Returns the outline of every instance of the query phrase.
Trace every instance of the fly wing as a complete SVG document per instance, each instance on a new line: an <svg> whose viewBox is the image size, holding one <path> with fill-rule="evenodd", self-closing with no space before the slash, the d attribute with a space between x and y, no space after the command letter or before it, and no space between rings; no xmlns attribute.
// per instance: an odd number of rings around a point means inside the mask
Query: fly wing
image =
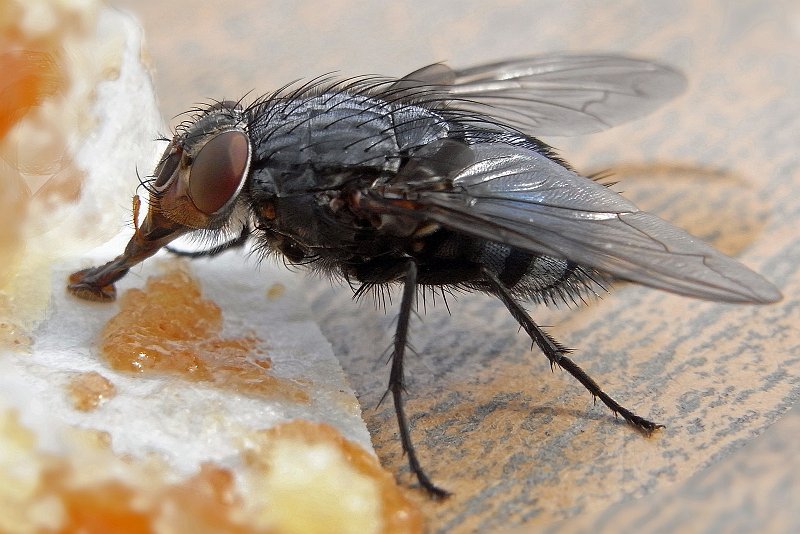
<svg viewBox="0 0 800 534"><path fill-rule="evenodd" d="M448 108L466 113L487 116L530 135L577 135L597 132L645 115L682 92L686 86L686 79L674 69L651 61L616 55L551 55L504 61L455 71L442 64L434 64L411 73L397 82L402 88L439 86L444 92Z"/></svg>
<svg viewBox="0 0 800 534"><path fill-rule="evenodd" d="M373 191L371 199L382 204L380 209L433 221L449 229L592 267L618 277L684 295L718 301L760 303L773 302L782 298L778 290L761 276L680 229L653 215L642 211L622 196L530 149L499 143L465 144L447 140L430 144L413 157L410 174L402 172L382 192L379 199Z"/></svg>
<svg viewBox="0 0 800 534"><path fill-rule="evenodd" d="M399 79L393 83L392 88L401 89L411 89L423 87L448 87L453 85L456 81L456 75L455 71L444 63L434 63L416 70Z"/></svg>

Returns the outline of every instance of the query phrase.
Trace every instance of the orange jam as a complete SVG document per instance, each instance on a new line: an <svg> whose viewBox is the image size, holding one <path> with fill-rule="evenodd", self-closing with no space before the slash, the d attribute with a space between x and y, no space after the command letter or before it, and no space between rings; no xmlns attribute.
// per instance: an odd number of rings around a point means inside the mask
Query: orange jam
<svg viewBox="0 0 800 534"><path fill-rule="evenodd" d="M310 396L298 383L269 374L271 361L257 352L259 341L255 336L222 337L223 317L218 305L202 296L201 288L185 267L173 267L161 275L149 278L144 289L130 289L120 297L120 312L108 321L101 334L101 354L113 369L149 374L173 374L191 380L209 383L216 387L250 395L274 398L280 397L306 403Z"/></svg>
<svg viewBox="0 0 800 534"><path fill-rule="evenodd" d="M46 52L31 50L11 50L0 53L0 70L3 74L0 85L0 137L3 137L14 124L21 119L30 108L38 104L46 98L60 92L64 87L63 73L54 60L52 55Z"/></svg>
<svg viewBox="0 0 800 534"><path fill-rule="evenodd" d="M80 411L92 411L116 394L116 388L112 382L97 372L92 371L78 374L71 379L67 386L68 394L75 408Z"/></svg>

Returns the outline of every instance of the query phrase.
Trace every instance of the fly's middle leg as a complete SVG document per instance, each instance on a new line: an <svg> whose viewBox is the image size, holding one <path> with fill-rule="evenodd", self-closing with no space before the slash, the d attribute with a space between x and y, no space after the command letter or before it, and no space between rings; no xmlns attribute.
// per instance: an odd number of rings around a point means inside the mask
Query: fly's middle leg
<svg viewBox="0 0 800 534"><path fill-rule="evenodd" d="M405 276L403 292L393 345L392 362L389 383L387 393L391 393L395 409L403 451L407 454L410 468L417 478L421 486L431 495L438 498L446 497L450 494L434 484L424 471L417 457L410 435L410 431L404 409L403 394L405 392L403 362L408 340L409 323L417 292L417 264L409 258L405 266Z"/></svg>

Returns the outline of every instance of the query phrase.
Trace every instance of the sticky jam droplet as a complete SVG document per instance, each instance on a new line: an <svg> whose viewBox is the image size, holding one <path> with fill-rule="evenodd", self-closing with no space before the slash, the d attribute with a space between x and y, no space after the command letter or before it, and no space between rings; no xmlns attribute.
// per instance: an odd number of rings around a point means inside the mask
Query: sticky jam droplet
<svg viewBox="0 0 800 534"><path fill-rule="evenodd" d="M116 395L116 388L112 382L98 372L92 371L91 372L81 373L73 377L67 385L67 390L75 409L86 412L94 410L104 402Z"/></svg>
<svg viewBox="0 0 800 534"><path fill-rule="evenodd" d="M173 267L161 275L149 278L144 289L132 289L125 292L119 300L120 310L105 326L101 336L101 354L113 369L148 374L173 374L190 380L210 383L216 387L254 396L287 398L297 402L309 402L309 395L298 383L269 374L270 360L257 352L259 339L254 336L238 337L222 337L223 316L218 305L202 296L201 288L185 267Z"/></svg>

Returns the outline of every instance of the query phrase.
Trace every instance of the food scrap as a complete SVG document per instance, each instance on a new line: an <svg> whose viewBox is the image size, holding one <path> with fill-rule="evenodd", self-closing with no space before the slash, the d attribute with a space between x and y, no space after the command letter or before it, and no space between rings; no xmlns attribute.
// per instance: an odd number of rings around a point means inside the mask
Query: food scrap
<svg viewBox="0 0 800 534"><path fill-rule="evenodd" d="M279 298L286 292L286 288L283 284L279 283L274 283L268 288L267 293L267 299L274 300Z"/></svg>
<svg viewBox="0 0 800 534"><path fill-rule="evenodd" d="M169 468L156 462L116 456L103 439L81 439L81 453L58 456L38 450L35 435L21 424L14 411L0 412L0 532L23 532L148 534L154 532L173 532L250 534L381 533L418 533L423 530L420 513L403 494L390 473L383 471L374 457L327 425L302 421L291 422L254 435L251 448L242 453L244 489L231 470L212 463L204 463L194 475L177 481Z"/></svg>
<svg viewBox="0 0 800 534"><path fill-rule="evenodd" d="M0 348L7 348L12 350L25 352L30 350L32 342L31 338L26 334L17 326L10 322L4 321L0 321ZM2 304L0 304L0 311L2 308Z"/></svg>
<svg viewBox="0 0 800 534"><path fill-rule="evenodd" d="M68 394L75 409L81 411L88 412L97 408L106 401L115 396L116 392L116 388L110 380L95 371L81 373L74 375L67 385Z"/></svg>
<svg viewBox="0 0 800 534"><path fill-rule="evenodd" d="M249 473L257 476L249 478L250 498L257 502L271 502L275 506L265 507L255 516L255 525L280 525L279 532L317 532L363 533L372 532L414 532L422 530L421 514L399 489L393 475L382 468L375 457L345 438L329 425L302 420L296 420L264 431L253 437L250 447L243 455ZM307 509L310 501L315 503L312 512Z"/></svg>

